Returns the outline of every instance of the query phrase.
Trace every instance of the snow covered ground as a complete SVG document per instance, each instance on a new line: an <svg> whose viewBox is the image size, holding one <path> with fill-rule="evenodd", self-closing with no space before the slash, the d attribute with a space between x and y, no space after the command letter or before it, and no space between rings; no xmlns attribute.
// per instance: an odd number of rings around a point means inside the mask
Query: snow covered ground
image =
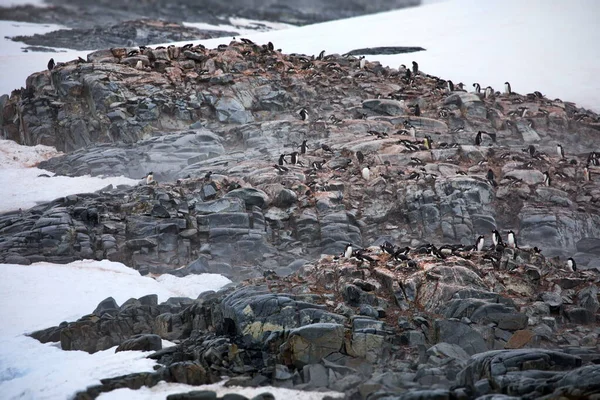
<svg viewBox="0 0 600 400"><path fill-rule="evenodd" d="M195 298L204 291L219 289L230 281L221 275L205 274L179 278L173 276L156 279L141 276L136 271L116 262L83 260L64 265L37 263L28 266L0 264L0 300L4 306L0 308L0 320L4 322L0 327L0 399L64 399L90 385L99 383L99 379L136 372L151 371L156 362L144 358L148 352L124 352L114 353L114 348L91 355L81 351L61 351L59 344L42 344L21 334L56 325L63 321L71 321L92 312L100 301L111 296L120 304L133 297L137 298L149 294L157 294L160 302L172 297L182 296Z"/></svg>
<svg viewBox="0 0 600 400"><path fill-rule="evenodd" d="M47 146L22 146L12 141L6 140L0 140L0 187L2 191L0 198L0 212L30 208L40 202L49 201L72 194L94 192L111 184L115 186L120 185L138 185L139 180L127 178L122 176L116 177L92 177L88 176L76 177L55 176L52 172L33 167L42 161L61 154L51 147ZM39 176L46 175L51 177Z"/></svg>

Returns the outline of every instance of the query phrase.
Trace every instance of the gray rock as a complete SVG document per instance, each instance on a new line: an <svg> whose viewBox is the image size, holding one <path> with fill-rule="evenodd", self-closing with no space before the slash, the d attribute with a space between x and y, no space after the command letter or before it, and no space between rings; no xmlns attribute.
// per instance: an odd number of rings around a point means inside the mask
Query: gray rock
<svg viewBox="0 0 600 400"><path fill-rule="evenodd" d="M229 192L225 195L225 198L239 198L245 202L246 207L256 206L262 208L268 204L269 198L266 193L261 190L252 188L239 188L241 189L236 189Z"/></svg>
<svg viewBox="0 0 600 400"><path fill-rule="evenodd" d="M153 334L146 334L142 335L138 335L126 340L119 345L115 351L115 352L126 351L156 351L162 349L162 340L160 336Z"/></svg>
<svg viewBox="0 0 600 400"><path fill-rule="evenodd" d="M467 325L457 321L443 320L437 319L434 324L436 342L445 342L458 345L470 355L476 354L488 350L488 347L481 334L471 328Z"/></svg>

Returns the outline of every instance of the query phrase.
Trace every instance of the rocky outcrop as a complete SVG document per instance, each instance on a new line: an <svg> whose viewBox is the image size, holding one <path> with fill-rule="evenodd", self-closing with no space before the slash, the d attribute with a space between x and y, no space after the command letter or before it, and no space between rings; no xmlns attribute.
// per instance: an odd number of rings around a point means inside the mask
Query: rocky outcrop
<svg viewBox="0 0 600 400"><path fill-rule="evenodd" d="M268 46L235 42L215 49L191 48L148 49L134 56L119 48L90 54L86 63L68 63L30 77L27 88L3 102L3 134L26 143L50 143L72 152L44 163L42 167L67 175L120 173L141 178L152 169L156 182L66 197L26 210L0 215L0 262L25 264L38 261L66 262L82 258L119 260L145 274L221 273L243 283L196 299L132 300L120 306L108 298L89 316L32 334L41 340L60 340L63 348L95 351L115 346L147 348L149 334L177 343L150 356L163 366L155 374L123 377L123 386L152 385L159 380L204 383L226 374L234 385L272 385L305 389L325 388L345 392L349 398L465 398L496 395L530 397L572 395L577 376L591 376L599 356L597 349L599 227L597 169L590 147L600 127L597 115L568 103L534 95L492 95L444 91L445 81L422 72L409 81L404 72L350 57L286 55ZM517 244L491 245L490 231L516 232ZM110 380L80 395L93 397L120 384ZM566 159L554 157L556 140L568 150ZM565 257L575 257L578 271L566 271ZM479 235L486 236L483 248L472 246ZM485 131L481 145L473 144L477 131ZM306 107L309 118L303 121L297 110ZM520 117L519 107L527 107L529 118ZM582 393L591 394L596 390L593 382ZM352 254L340 254L351 244ZM567 128L578 135L563 135ZM552 178L544 185L544 173Z"/></svg>

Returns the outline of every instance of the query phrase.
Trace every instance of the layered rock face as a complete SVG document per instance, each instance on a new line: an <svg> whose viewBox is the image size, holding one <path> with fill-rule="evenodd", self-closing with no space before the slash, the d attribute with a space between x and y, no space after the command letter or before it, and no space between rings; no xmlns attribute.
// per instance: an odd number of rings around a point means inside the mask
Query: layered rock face
<svg viewBox="0 0 600 400"><path fill-rule="evenodd" d="M118 174L141 178L152 170L156 182L65 197L27 210L0 215L0 262L29 264L38 261L66 262L84 258L119 260L145 274L221 273L242 284L195 299L172 299L160 305L154 298L133 299L120 306L108 299L90 316L33 334L42 340L60 340L64 350L156 349L156 336L177 342L177 347L160 350L152 356L164 366L155 373L111 379L78 395L85 399L121 386L151 386L160 380L198 384L212 382L222 375L233 376L232 384L257 385L268 384L305 389L326 388L347 393L348 398L473 398L495 394L533 398L584 397L597 392L598 381L578 385L577 377L597 375L598 258L600 247L598 165L594 150L600 125L598 115L567 102L535 94L480 94L446 90L446 81L422 72L410 76L402 66L399 70L334 54L320 57L281 53L270 45L236 42L216 48L113 49L91 53L85 62L75 61L29 77L26 88L2 99L2 134L23 144L49 144L69 153L39 166L66 176ZM491 245L491 230L516 232L517 244ZM577 272L566 271L566 257L577 260ZM483 249L472 248L478 235L486 236ZM557 141L565 148L565 158L556 154ZM350 243L355 252L340 256Z"/></svg>

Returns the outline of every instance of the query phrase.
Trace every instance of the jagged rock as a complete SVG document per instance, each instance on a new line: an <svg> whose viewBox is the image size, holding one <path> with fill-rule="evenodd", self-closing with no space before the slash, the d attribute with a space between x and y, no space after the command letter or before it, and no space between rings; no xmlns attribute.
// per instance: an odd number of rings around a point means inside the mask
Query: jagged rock
<svg viewBox="0 0 600 400"><path fill-rule="evenodd" d="M317 363L323 358L329 355L340 351L344 342L345 329L342 325L329 323L319 323L305 326L292 330L289 338L286 342L283 352L288 353L292 363L300 369L305 365Z"/></svg>

